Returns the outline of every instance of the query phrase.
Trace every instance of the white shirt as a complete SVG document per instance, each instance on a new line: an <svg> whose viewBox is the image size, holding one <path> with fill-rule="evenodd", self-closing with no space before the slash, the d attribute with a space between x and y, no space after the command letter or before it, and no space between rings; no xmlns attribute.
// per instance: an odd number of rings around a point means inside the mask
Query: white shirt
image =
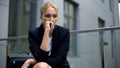
<svg viewBox="0 0 120 68"><path fill-rule="evenodd" d="M50 47L48 56L52 55L51 54L52 44L52 37L49 37L49 45Z"/></svg>

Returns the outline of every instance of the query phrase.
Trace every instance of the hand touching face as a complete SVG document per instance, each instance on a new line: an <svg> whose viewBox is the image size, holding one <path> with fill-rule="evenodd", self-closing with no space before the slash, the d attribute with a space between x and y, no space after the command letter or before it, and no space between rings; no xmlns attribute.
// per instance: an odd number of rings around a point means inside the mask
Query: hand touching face
<svg viewBox="0 0 120 68"><path fill-rule="evenodd" d="M50 30L50 29L54 29L54 24L55 26L58 16L56 11L53 7L49 7L43 15L41 15L42 23L44 26L44 28Z"/></svg>
<svg viewBox="0 0 120 68"><path fill-rule="evenodd" d="M52 21L46 21L44 24L45 31L46 30L53 30L54 29L54 25Z"/></svg>

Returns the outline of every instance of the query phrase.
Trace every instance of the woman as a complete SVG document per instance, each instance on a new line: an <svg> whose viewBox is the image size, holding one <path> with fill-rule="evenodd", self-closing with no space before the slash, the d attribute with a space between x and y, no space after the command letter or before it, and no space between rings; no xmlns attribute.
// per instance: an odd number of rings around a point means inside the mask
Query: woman
<svg viewBox="0 0 120 68"><path fill-rule="evenodd" d="M47 2L45 3L41 6L40 13L41 14L40 17L42 21L41 26L31 31L29 31L28 39L30 44L30 49L35 59L30 59L26 60L24 64L23 63L22 68L28 68L30 64L34 64L33 68L70 68L69 64L67 60L67 55L69 48L69 38L70 40L69 30L66 28L56 25L56 22L58 18L58 10L56 6L51 2Z"/></svg>

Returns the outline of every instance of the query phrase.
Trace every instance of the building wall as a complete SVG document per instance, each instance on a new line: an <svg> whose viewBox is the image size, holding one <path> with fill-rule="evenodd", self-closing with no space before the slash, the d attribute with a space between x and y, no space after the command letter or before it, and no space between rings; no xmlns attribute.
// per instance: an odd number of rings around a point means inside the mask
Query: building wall
<svg viewBox="0 0 120 68"><path fill-rule="evenodd" d="M93 0L92 1L88 0L81 0L80 3L80 29L84 29L99 28L98 18L100 18L105 21L105 25L103 26L107 27L111 27L113 24L114 19L112 18L114 17L111 11L110 12L109 4L109 0L103 0L105 1L104 3L100 0L99 1ZM101 58L99 40L99 33L95 33L91 34L92 33L88 33L80 36L81 37L80 41L81 40L79 44L82 44L80 45L81 53L80 51L81 55L80 59L81 59L85 62L85 64L83 64L81 64L82 68L89 68L89 67L92 68L99 68L97 67L101 68ZM114 68L115 64L114 66L115 63L113 58L112 57L112 47L111 40L112 42L111 36L111 32L107 31L103 33L105 34L104 35L103 40L106 42L108 42L108 45L106 46L104 46L104 51L105 67L108 68ZM86 64L88 66L85 67L85 65ZM82 61L80 62L82 63Z"/></svg>
<svg viewBox="0 0 120 68"><path fill-rule="evenodd" d="M9 0L0 0L0 10L1 8L0 13L0 38L6 38L8 35L8 25L9 11Z"/></svg>
<svg viewBox="0 0 120 68"><path fill-rule="evenodd" d="M9 0L0 0L0 38L7 38L8 36L8 24L9 10ZM0 68L6 68L6 57L5 59L6 55L6 42L4 41L1 42L0 40L0 60L1 64L0 62Z"/></svg>

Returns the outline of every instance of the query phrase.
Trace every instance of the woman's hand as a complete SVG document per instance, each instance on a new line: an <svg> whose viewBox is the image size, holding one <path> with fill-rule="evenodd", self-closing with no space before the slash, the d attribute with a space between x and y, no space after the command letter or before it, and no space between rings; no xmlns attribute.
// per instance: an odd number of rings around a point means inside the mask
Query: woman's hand
<svg viewBox="0 0 120 68"><path fill-rule="evenodd" d="M54 29L54 25L53 22L49 21L46 21L45 24L45 30L49 30L49 31Z"/></svg>
<svg viewBox="0 0 120 68"><path fill-rule="evenodd" d="M24 63L21 68L27 68L31 65L29 64L36 64L38 62L34 59L27 59Z"/></svg>

